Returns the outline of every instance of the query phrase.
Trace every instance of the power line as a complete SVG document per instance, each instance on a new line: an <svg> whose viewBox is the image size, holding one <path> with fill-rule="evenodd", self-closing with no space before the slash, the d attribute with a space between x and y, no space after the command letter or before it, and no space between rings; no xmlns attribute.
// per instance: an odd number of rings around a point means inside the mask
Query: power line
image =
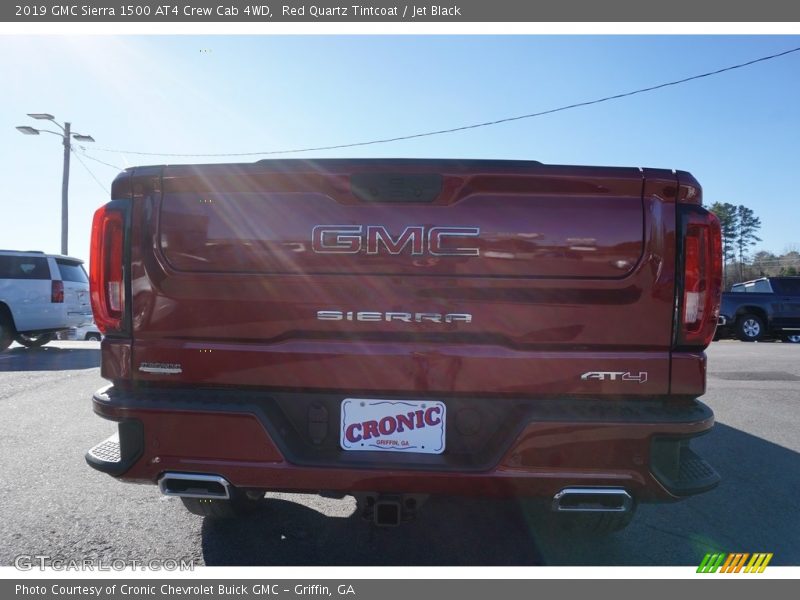
<svg viewBox="0 0 800 600"><path fill-rule="evenodd" d="M100 181L82 159L79 153L75 151L71 146L70 149L79 161L84 168L101 188L107 196L109 195L109 191Z"/></svg>
<svg viewBox="0 0 800 600"><path fill-rule="evenodd" d="M538 117L581 107L589 106L653 91L720 74L778 58L800 51L800 46L785 51L708 72L661 84L587 101L575 103L552 109L457 127L406 135L359 142L338 144L324 146L254 152L232 153L196 153L192 154L145 152L96 147L95 150L108 152L146 156L185 157L231 157L290 154L359 147L381 144L446 134L492 126L505 123Z"/></svg>
<svg viewBox="0 0 800 600"><path fill-rule="evenodd" d="M90 155L86 151L84 147L80 147L81 153L85 158L109 167L114 169L120 171L124 170L124 167L120 167L98 159Z"/></svg>

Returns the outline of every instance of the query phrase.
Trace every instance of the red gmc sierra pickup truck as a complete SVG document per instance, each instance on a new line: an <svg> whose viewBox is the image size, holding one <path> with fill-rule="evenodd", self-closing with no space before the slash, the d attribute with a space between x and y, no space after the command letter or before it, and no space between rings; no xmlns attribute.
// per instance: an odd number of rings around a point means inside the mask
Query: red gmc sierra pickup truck
<svg viewBox="0 0 800 600"><path fill-rule="evenodd" d="M102 332L102 376L111 383L93 395L94 413L117 423L116 433L87 452L88 464L121 480L158 484L162 493L180 497L191 512L211 517L235 516L252 510L268 490L355 495L363 515L379 525L395 525L413 516L427 494L513 496L542 500L555 521L602 533L626 526L639 502L673 501L709 490L719 482L719 474L690 448L691 439L711 430L714 414L696 399L706 391L706 349L717 325L722 285L719 221L701 206L701 187L688 172L654 169L546 165L537 162L468 160L270 160L247 164L158 166L129 168L114 180L110 202L94 214L90 265L91 297L96 323Z"/></svg>

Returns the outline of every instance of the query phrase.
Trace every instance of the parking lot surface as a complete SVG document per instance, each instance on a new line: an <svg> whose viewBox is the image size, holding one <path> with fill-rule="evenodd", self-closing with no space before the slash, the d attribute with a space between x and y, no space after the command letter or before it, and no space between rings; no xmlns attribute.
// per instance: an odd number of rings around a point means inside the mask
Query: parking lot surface
<svg viewBox="0 0 800 600"><path fill-rule="evenodd" d="M196 564L233 565L697 565L706 552L773 552L773 565L800 565L800 520L797 515L800 482L800 344L721 341L709 348L708 392L703 399L715 411L717 423L712 432L692 444L722 474L722 483L714 491L674 504L641 506L631 526L622 532L598 541L566 535L544 535L518 502L443 497L430 499L415 521L396 528L377 528L359 519L353 498L333 499L293 494L269 494L257 514L237 522L214 522L187 513L178 499L160 496L156 487L122 484L87 467L83 458L84 451L113 432L114 425L91 414L90 394L105 383L99 375L99 342L57 342L35 351L16 346L0 355L0 507L0 564L10 565L18 555L45 555L60 559L193 559Z"/></svg>

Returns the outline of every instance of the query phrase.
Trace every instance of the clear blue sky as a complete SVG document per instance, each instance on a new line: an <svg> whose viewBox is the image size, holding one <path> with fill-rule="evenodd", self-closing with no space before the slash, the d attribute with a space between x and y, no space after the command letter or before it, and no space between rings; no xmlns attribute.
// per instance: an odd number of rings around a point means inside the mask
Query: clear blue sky
<svg viewBox="0 0 800 600"><path fill-rule="evenodd" d="M59 250L62 149L56 136L22 136L13 127L24 124L38 125L24 115L29 112L50 112L98 141L85 147L92 156L119 167L170 162L214 162L103 152L99 148L185 153L257 151L351 142L451 127L551 108L689 76L800 45L800 36L600 36L351 36L172 36L0 37L0 161L4 191L0 203L0 248ZM704 186L706 202L723 201L751 206L763 221L761 248L776 252L800 245L800 53L749 68L620 101L473 131L349 150L320 152L304 157L440 157L532 159L550 163L663 167L690 170ZM92 211L108 197L76 159L72 158L70 254L87 259ZM84 159L106 190L118 171Z"/></svg>

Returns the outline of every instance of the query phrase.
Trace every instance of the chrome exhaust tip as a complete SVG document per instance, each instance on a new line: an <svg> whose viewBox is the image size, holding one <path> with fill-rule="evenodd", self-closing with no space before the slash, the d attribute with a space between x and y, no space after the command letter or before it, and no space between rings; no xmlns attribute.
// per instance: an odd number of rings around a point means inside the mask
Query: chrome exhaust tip
<svg viewBox="0 0 800 600"><path fill-rule="evenodd" d="M633 508L633 498L624 488L576 487L563 489L554 496L552 504L552 511L559 512L628 512Z"/></svg>
<svg viewBox="0 0 800 600"><path fill-rule="evenodd" d="M174 496L192 498L215 499L227 499L231 498L230 483L224 478L219 476L187 473L165 473L159 478L158 485L161 493L167 496Z"/></svg>

